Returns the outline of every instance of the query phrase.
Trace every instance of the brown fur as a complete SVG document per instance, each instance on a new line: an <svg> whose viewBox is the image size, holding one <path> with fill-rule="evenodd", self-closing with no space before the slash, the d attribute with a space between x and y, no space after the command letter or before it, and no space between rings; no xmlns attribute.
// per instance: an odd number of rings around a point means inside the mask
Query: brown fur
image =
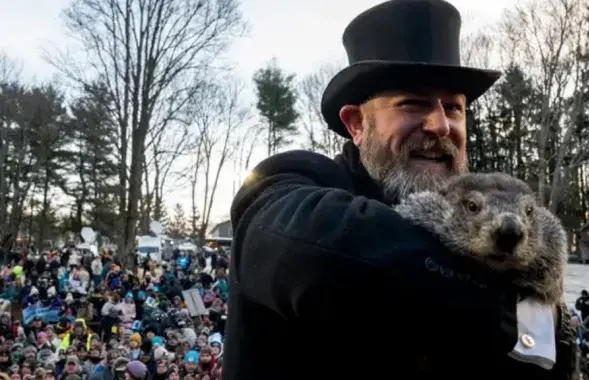
<svg viewBox="0 0 589 380"><path fill-rule="evenodd" d="M474 173L461 175L454 178L439 192L422 192L411 195L394 208L399 214L432 232L454 253L469 256L500 271L510 271L515 273L514 283L520 288L541 301L554 304L560 302L563 296L564 271L567 258L567 240L565 232L558 218L536 203L534 194L527 184L518 179L502 173L494 173L488 174ZM498 229L506 220L510 220L522 230L523 236L513 251L501 254L496 238Z"/></svg>

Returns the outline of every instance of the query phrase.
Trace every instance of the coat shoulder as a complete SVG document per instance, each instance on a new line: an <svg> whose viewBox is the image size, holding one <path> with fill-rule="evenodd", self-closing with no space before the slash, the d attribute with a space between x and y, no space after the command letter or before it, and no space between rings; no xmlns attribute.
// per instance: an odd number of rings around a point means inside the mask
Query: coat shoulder
<svg viewBox="0 0 589 380"><path fill-rule="evenodd" d="M347 183L347 179L344 172L341 168L333 159L321 154L304 150L292 150L269 157L259 163L252 171L246 180L244 186L271 176L281 174L293 174L302 176L310 179L320 186L324 185L340 187L346 187ZM341 182L339 186L337 186L337 182Z"/></svg>

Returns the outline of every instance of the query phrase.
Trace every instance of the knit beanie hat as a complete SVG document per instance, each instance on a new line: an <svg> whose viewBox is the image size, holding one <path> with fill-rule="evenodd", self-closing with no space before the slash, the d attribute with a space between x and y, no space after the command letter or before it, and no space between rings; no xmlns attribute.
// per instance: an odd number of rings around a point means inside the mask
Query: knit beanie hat
<svg viewBox="0 0 589 380"><path fill-rule="evenodd" d="M148 370L145 364L140 361L136 360L132 360L134 361L130 361L127 365L127 372L134 377L134 378L143 380L147 379L148 374Z"/></svg>
<svg viewBox="0 0 589 380"><path fill-rule="evenodd" d="M140 346L142 343L142 338L140 334L138 333L133 333L130 337L130 341L136 341Z"/></svg>

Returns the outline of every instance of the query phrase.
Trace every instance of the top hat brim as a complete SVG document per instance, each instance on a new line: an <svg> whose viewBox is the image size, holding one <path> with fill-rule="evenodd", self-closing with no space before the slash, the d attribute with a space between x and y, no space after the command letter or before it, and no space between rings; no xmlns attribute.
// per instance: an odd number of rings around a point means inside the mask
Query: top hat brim
<svg viewBox="0 0 589 380"><path fill-rule="evenodd" d="M347 138L351 137L339 117L340 109L345 105L358 105L381 92L394 89L429 88L438 88L458 93L464 94L469 103L475 100L487 91L501 76L501 71L474 68L462 66L440 65L427 63L399 62L375 60L357 62L347 67L336 74L328 84L324 92L321 103L321 110L328 127L340 135Z"/></svg>

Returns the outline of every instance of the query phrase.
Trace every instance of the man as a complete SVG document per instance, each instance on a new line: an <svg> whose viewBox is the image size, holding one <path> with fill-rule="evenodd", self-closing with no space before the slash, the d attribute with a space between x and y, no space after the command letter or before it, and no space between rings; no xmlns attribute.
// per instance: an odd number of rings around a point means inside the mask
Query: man
<svg viewBox="0 0 589 380"><path fill-rule="evenodd" d="M581 291L581 296L576 300L575 304L575 308L581 312L581 317L585 324L587 323L586 321L589 317L589 292L585 289Z"/></svg>
<svg viewBox="0 0 589 380"><path fill-rule="evenodd" d="M579 255L582 263L586 263L589 258L589 223L587 223L580 229L579 234Z"/></svg>
<svg viewBox="0 0 589 380"><path fill-rule="evenodd" d="M234 200L231 211L234 234L226 342L224 353L224 376L225 380L264 379L379 379L448 378L485 379L511 375L526 379L561 378L558 364L550 371L507 358L517 341L516 293L504 279L446 251L443 246L425 231L408 223L391 210L390 204L415 191L438 188L447 177L466 171L466 105L485 92L500 76L500 72L461 67L459 57L460 14L452 5L441 0L393 0L371 8L354 19L344 32L343 41L351 65L339 72L327 86L322 101L322 111L329 128L350 139L335 161L311 152L297 151L277 155L259 163ZM557 348L559 356L569 351Z"/></svg>

